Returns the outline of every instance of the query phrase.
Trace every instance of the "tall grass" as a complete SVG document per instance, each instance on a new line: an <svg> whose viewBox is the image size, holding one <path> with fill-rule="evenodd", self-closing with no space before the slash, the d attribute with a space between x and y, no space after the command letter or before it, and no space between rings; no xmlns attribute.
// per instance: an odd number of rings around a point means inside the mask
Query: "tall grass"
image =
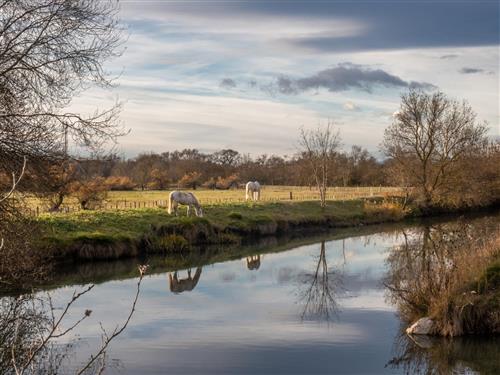
<svg viewBox="0 0 500 375"><path fill-rule="evenodd" d="M393 249L388 257L389 273L387 284L390 291L390 296L397 305L403 318L410 323L424 316L428 316L435 321L437 333L446 336L455 336L470 333L500 333L500 227L496 219L484 219L473 225L462 223L430 227L418 233L403 233L404 244Z"/></svg>

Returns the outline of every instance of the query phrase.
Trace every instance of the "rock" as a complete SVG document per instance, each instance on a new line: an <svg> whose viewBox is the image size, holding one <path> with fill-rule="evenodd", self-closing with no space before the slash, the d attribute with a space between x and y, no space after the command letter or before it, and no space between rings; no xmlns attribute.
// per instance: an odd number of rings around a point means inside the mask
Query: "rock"
<svg viewBox="0 0 500 375"><path fill-rule="evenodd" d="M425 317L418 320L409 327L406 329L406 333L412 335L410 334L417 335L431 335L435 334L435 325L433 320L427 317Z"/></svg>

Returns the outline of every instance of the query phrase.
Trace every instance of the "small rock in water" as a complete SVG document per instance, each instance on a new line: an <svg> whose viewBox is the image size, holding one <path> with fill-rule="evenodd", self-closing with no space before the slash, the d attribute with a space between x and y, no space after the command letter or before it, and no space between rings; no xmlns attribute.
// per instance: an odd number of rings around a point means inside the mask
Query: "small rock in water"
<svg viewBox="0 0 500 375"><path fill-rule="evenodd" d="M434 321L427 317L425 317L418 320L405 330L407 334L424 335L431 335L435 333L435 328Z"/></svg>

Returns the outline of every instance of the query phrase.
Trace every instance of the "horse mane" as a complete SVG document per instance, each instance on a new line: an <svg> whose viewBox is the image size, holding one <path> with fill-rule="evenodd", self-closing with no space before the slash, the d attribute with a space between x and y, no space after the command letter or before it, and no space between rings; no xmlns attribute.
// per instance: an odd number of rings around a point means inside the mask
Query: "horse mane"
<svg viewBox="0 0 500 375"><path fill-rule="evenodd" d="M196 197L192 192L188 192L187 194L191 196L193 198L194 202L195 205L200 206L199 202Z"/></svg>

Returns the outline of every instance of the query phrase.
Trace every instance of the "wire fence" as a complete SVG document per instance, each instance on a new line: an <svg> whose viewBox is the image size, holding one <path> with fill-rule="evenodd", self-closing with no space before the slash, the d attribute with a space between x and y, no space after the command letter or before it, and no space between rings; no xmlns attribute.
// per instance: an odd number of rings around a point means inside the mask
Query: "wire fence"
<svg viewBox="0 0 500 375"><path fill-rule="evenodd" d="M327 190L326 200L349 200L367 198L394 197L403 195L403 189L398 187L332 187ZM156 199L142 200L112 199L114 200L89 205L87 209L103 211L120 210L129 210L149 208L166 208L168 205L168 199ZM264 188L261 193L260 201L265 202L300 201L312 201L320 199L319 192L313 191L307 191L307 188L301 187L290 187L286 190L278 191ZM245 190L234 190L229 196L224 196L218 192L210 196L207 192L198 198L201 205L224 205L241 203L245 202ZM41 214L49 212L49 206L41 204L28 208L28 215L35 217ZM58 212L67 213L81 211L82 209L79 204L63 204ZM168 191L165 191L165 196L168 196Z"/></svg>

